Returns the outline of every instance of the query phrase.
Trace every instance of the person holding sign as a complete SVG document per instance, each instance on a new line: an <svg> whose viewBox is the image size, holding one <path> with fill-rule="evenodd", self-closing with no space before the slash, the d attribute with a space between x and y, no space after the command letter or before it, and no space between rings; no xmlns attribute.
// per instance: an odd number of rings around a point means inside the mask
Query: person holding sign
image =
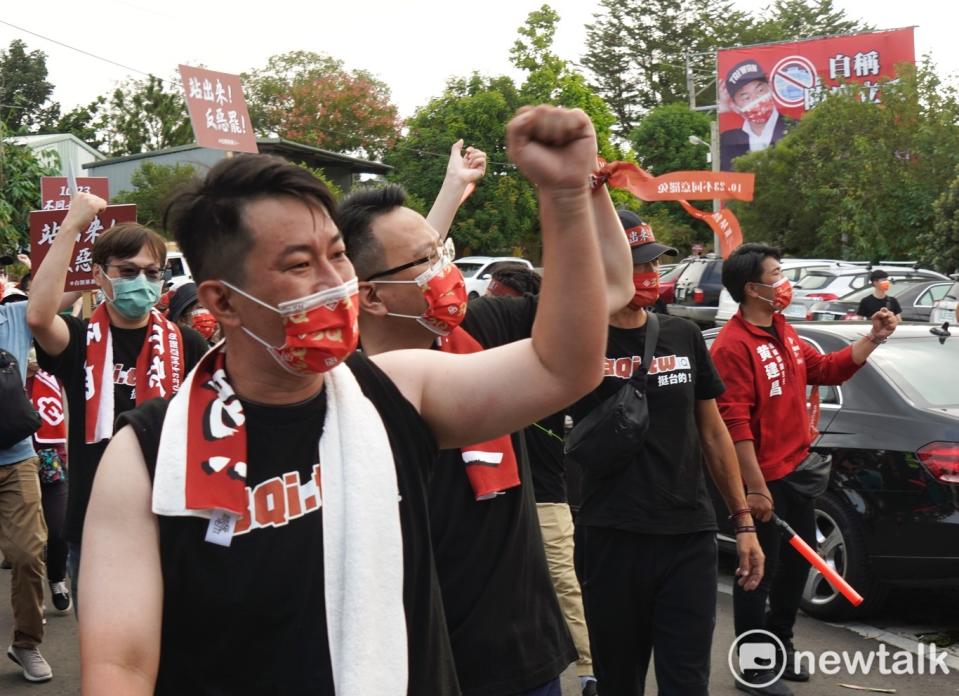
<svg viewBox="0 0 959 696"><path fill-rule="evenodd" d="M223 160L173 202L170 224L198 283L198 295L223 328L225 342L204 357L171 402L154 401L120 417L121 429L108 448L94 487L86 528L80 633L85 695L302 693L356 695L459 694L430 546L425 479L439 449L458 447L519 429L592 390L600 378L607 303L588 183L597 148L594 129L584 112L544 106L522 112L506 126L509 156L538 192L544 240L544 291L531 339L469 355L405 349L371 356L358 352L359 283L332 215L334 202L326 187L304 169L272 157L253 155ZM435 237L418 252L438 260L444 252Z"/></svg>
<svg viewBox="0 0 959 696"><path fill-rule="evenodd" d="M193 330L177 327L153 309L161 289L167 250L163 239L149 228L133 223L118 224L97 237L92 250L93 280L107 299L87 320L58 314L68 270L76 241L108 204L102 199L86 192L74 195L70 208L49 251L35 272L26 315L38 349L37 354L40 368L60 379L64 385L69 409L68 449L70 458L68 505L64 534L70 548L68 564L76 603L83 522L93 482L101 456L114 432L114 420L118 415L153 397L170 398L180 386L187 373L208 348L204 339Z"/></svg>

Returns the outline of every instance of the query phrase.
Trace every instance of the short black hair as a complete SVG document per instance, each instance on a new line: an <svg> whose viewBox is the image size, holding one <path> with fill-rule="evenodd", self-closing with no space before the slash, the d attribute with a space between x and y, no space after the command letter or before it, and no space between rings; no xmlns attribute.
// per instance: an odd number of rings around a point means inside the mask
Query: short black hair
<svg viewBox="0 0 959 696"><path fill-rule="evenodd" d="M724 286L737 303L743 302L745 295L745 284L752 282L760 282L763 272L762 264L766 258L773 258L780 262L781 254L778 248L758 243L746 243L734 250L724 262L722 269L722 281Z"/></svg>
<svg viewBox="0 0 959 696"><path fill-rule="evenodd" d="M197 284L209 279L224 278L238 284L244 283L244 263L253 243L253 238L244 218L245 207L254 200L279 196L289 196L299 199L312 208L320 207L332 216L336 201L326 186L310 172L279 157L264 155L244 155L223 159L208 171L204 178L197 178L176 192L167 206L164 216L164 228L171 230L188 263Z"/></svg>
<svg viewBox="0 0 959 696"><path fill-rule="evenodd" d="M360 188L343 199L337 208L335 216L336 223L343 237L347 253L360 280L364 280L380 270L379 266L382 262L384 249L371 230L374 219L406 205L407 195L405 188L398 184L392 183L383 186L375 186Z"/></svg>
<svg viewBox="0 0 959 696"><path fill-rule="evenodd" d="M521 264L516 264L503 267L493 273L491 279L522 294L531 294L535 295L539 294L541 285L541 277L533 270Z"/></svg>
<svg viewBox="0 0 959 696"><path fill-rule="evenodd" d="M870 275L870 282L875 282L875 281L889 278L889 275L886 271L879 269L873 271Z"/></svg>

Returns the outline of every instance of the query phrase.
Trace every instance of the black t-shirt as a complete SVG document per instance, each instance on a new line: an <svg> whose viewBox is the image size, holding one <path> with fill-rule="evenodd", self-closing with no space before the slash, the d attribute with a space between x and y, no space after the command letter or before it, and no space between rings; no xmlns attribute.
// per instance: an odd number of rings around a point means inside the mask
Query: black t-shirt
<svg viewBox="0 0 959 696"><path fill-rule="evenodd" d="M61 355L54 357L47 354L37 345L38 364L41 368L57 377L63 382L69 410L68 441L69 470L67 511L63 535L69 542L80 543L85 514L98 464L109 440L89 445L85 443L86 411L84 362L86 355L86 335L87 321L70 316L64 316L69 332L69 344ZM124 329L111 326L114 367L114 411L116 416L135 407L135 372L136 362L146 337L146 327L135 329ZM188 373L210 347L201 335L192 329L180 327L183 344L184 368Z"/></svg>
<svg viewBox="0 0 959 696"><path fill-rule="evenodd" d="M583 466L582 497L577 524L614 528L646 534L683 534L717 529L714 511L706 487L695 411L696 401L717 398L725 389L712 362L701 333L694 324L686 320L659 314L660 333L647 379L647 392L650 426L643 447L623 472L607 477L592 476L587 466ZM614 394L641 364L645 346L646 326L636 329L623 329L609 326L604 380L595 391L578 402L572 409L574 420L581 419L606 398Z"/></svg>
<svg viewBox="0 0 959 696"><path fill-rule="evenodd" d="M894 314L901 314L901 307L896 298L888 295L881 299L873 295L869 295L861 299L856 314L861 317L870 318L878 311L883 308L887 308Z"/></svg>
<svg viewBox="0 0 959 696"><path fill-rule="evenodd" d="M529 463L521 438L514 433L513 440L522 484L490 500L476 501L459 450L440 451L429 485L429 505L434 552L460 685L466 696L502 696L528 691L556 677L577 657L550 580L534 499ZM530 337L537 302L532 295L519 298L486 297L471 301L462 327L486 349Z"/></svg>
<svg viewBox="0 0 959 696"><path fill-rule="evenodd" d="M156 694L211 696L240 695L333 696L324 589L322 511L322 507L280 525L259 527L234 536L228 548L204 541L209 520L191 517L158 517L164 590L162 643ZM409 695L453 696L459 694L429 538L424 468L437 454L433 435L417 412L384 373L359 353L347 360L362 389L380 414L390 441L397 473L404 552L404 597L409 649ZM301 486L313 478L326 410L325 392L309 401L294 406L267 406L244 402L248 445L248 491L268 481L283 482L285 474L297 472ZM129 424L134 427L152 478L167 401L154 400L120 417L118 426Z"/></svg>
<svg viewBox="0 0 959 696"><path fill-rule="evenodd" d="M560 412L544 419L525 429L524 434L531 467L534 495L536 503L567 503L566 473L564 463L564 430L565 412Z"/></svg>

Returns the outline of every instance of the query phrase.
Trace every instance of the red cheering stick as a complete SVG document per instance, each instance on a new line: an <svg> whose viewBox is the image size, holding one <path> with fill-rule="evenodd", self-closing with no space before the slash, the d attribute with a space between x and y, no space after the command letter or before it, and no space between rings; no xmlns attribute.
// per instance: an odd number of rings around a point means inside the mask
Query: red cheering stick
<svg viewBox="0 0 959 696"><path fill-rule="evenodd" d="M854 606L858 606L864 601L862 596L850 585L820 556L783 520L773 513L772 519L781 529L791 545L812 565L819 570L830 584L837 590Z"/></svg>

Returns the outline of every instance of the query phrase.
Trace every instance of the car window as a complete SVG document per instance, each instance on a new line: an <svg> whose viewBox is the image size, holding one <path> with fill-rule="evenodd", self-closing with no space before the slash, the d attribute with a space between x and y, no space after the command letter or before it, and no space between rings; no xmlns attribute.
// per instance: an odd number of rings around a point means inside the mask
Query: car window
<svg viewBox="0 0 959 696"><path fill-rule="evenodd" d="M818 385L821 406L829 404L837 406L841 405L841 399L839 387L831 385ZM804 337L799 337L806 343L822 354L823 352L820 346L814 342ZM811 392L815 385L807 385L806 394L807 401L809 400Z"/></svg>
<svg viewBox="0 0 959 696"><path fill-rule="evenodd" d="M941 342L935 336L892 340L870 355L869 362L874 365L913 401L921 405L940 408L959 407L959 370L947 367L959 364L959 341L955 335Z"/></svg>
<svg viewBox="0 0 959 696"><path fill-rule="evenodd" d="M957 282L948 290L943 299L959 300L959 282Z"/></svg>
<svg viewBox="0 0 959 696"><path fill-rule="evenodd" d="M931 307L935 301L943 298L951 286L947 284L939 284L930 287L921 294L916 300L914 304L918 307Z"/></svg>
<svg viewBox="0 0 959 696"><path fill-rule="evenodd" d="M890 296L897 297L902 294L913 288L918 284L928 282L927 278L893 278L892 283L887 293ZM874 289L871 283L865 287L854 291L840 298L844 302L857 302L873 293Z"/></svg>
<svg viewBox="0 0 959 696"><path fill-rule="evenodd" d="M815 272L804 275L800 283L802 289L810 289L812 290L824 288L835 279L836 275L828 273L818 273Z"/></svg>
<svg viewBox="0 0 959 696"><path fill-rule="evenodd" d="M460 270L464 278L470 278L476 275L478 270L482 268L484 264L476 263L467 263L456 261L455 263Z"/></svg>
<svg viewBox="0 0 959 696"><path fill-rule="evenodd" d="M676 283L698 283L707 265L705 262L691 262L684 270L679 277Z"/></svg>
<svg viewBox="0 0 959 696"><path fill-rule="evenodd" d="M680 263L660 277L660 283L675 281L680 276L687 266L689 264Z"/></svg>
<svg viewBox="0 0 959 696"><path fill-rule="evenodd" d="M869 285L868 276L869 275L863 274L852 277L848 286L853 289L857 289L865 287Z"/></svg>
<svg viewBox="0 0 959 696"><path fill-rule="evenodd" d="M169 268L171 277L174 277L186 275L183 264L182 258L176 257L172 257L168 259L167 267Z"/></svg>

